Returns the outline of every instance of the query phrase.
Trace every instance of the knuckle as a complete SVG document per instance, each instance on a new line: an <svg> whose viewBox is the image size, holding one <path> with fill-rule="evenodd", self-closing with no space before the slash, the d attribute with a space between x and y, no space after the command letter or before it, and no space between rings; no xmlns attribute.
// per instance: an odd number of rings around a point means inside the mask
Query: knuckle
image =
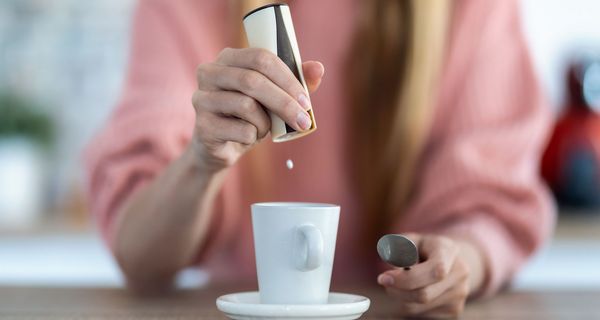
<svg viewBox="0 0 600 320"><path fill-rule="evenodd" d="M439 262L434 265L433 270L433 278L439 281L442 280L446 278L449 272L449 269L446 263L443 262Z"/></svg>
<svg viewBox="0 0 600 320"><path fill-rule="evenodd" d="M273 61L273 54L263 49L259 49L254 56L252 62L256 70L264 70L268 69L271 65Z"/></svg>
<svg viewBox="0 0 600 320"><path fill-rule="evenodd" d="M244 144L250 145L254 143L256 141L257 137L257 131L255 127L251 125L248 125L244 126L241 132L241 142Z"/></svg>
<svg viewBox="0 0 600 320"><path fill-rule="evenodd" d="M197 66L196 71L196 77L198 82L202 82L204 79L204 77L207 72L207 65L205 64L201 64Z"/></svg>
<svg viewBox="0 0 600 320"><path fill-rule="evenodd" d="M197 87L200 89L208 89L212 87L214 82L217 75L218 69L217 69L215 64L212 63L200 64L196 69L196 77Z"/></svg>
<svg viewBox="0 0 600 320"><path fill-rule="evenodd" d="M244 96L240 98L239 106L241 110L241 112L246 113L248 113L255 112L257 108L257 104L255 100L249 97L244 95Z"/></svg>
<svg viewBox="0 0 600 320"><path fill-rule="evenodd" d="M240 74L239 80L239 84L241 89L247 91L254 91L260 84L261 78L257 76L254 72L246 71Z"/></svg>
<svg viewBox="0 0 600 320"><path fill-rule="evenodd" d="M257 138L260 139L264 138L269 132L270 128L270 122L264 124L259 126L257 132L258 135Z"/></svg>
<svg viewBox="0 0 600 320"><path fill-rule="evenodd" d="M203 103L206 97L206 93L205 92L200 90L197 90L193 93L192 98L192 103L195 109L197 110L202 109Z"/></svg>
<svg viewBox="0 0 600 320"><path fill-rule="evenodd" d="M469 267L466 262L461 259L457 259L457 260L455 263L456 269L459 274L461 277L462 278L468 278L471 272L470 268Z"/></svg>
<svg viewBox="0 0 600 320"><path fill-rule="evenodd" d="M199 105L200 98L199 96L200 94L197 89L193 94L191 98L192 106L193 104L194 109L197 109Z"/></svg>

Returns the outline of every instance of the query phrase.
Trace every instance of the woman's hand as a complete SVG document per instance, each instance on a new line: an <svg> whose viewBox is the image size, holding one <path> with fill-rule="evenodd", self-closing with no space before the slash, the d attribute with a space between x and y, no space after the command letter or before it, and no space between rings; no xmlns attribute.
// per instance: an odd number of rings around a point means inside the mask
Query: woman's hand
<svg viewBox="0 0 600 320"><path fill-rule="evenodd" d="M389 270L379 275L378 283L385 287L387 293L393 298L397 299L400 313L405 316L416 316L441 318L456 317L462 313L466 301L470 294L478 291L482 284L484 276L484 268L481 255L475 246L467 242L440 236L411 234L407 236L413 240L419 249L421 262L414 266L410 270L398 269Z"/></svg>
<svg viewBox="0 0 600 320"><path fill-rule="evenodd" d="M270 119L265 108L276 114L295 130L301 131L310 128L311 121L307 111L312 107L303 87L283 61L274 54L266 50L253 48L241 49L226 48L218 56L216 62L201 64L197 69L198 90L193 94L193 104L196 111L196 126L192 145L202 164L211 171L217 171L233 164L248 149L267 135L270 129ZM322 63L310 61L303 63L303 72L310 91L316 90L324 73Z"/></svg>

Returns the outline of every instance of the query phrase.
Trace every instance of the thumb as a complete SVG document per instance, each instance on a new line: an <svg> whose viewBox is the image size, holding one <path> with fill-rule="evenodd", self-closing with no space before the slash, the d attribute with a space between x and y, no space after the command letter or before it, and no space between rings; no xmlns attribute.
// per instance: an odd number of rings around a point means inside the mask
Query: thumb
<svg viewBox="0 0 600 320"><path fill-rule="evenodd" d="M302 64L304 77L310 93L316 91L320 84L322 78L324 74L324 66L320 62L314 61L307 61Z"/></svg>

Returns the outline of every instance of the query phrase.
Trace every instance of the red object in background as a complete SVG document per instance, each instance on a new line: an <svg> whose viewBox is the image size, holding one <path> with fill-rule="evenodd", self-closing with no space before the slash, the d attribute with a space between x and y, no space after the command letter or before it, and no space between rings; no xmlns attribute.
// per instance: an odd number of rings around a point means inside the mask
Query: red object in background
<svg viewBox="0 0 600 320"><path fill-rule="evenodd" d="M600 60L589 62L577 62L570 66L567 74L568 98L564 113L557 122L549 144L542 161L542 174L555 194L559 202L564 205L580 207L593 207L600 206L600 113Z"/></svg>

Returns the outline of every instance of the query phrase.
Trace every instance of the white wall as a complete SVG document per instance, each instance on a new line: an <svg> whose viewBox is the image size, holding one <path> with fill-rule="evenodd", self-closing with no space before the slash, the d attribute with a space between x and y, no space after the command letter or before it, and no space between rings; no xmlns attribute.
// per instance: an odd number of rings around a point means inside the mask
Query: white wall
<svg viewBox="0 0 600 320"><path fill-rule="evenodd" d="M582 51L591 51L600 57L600 1L596 0L522 0L522 12L524 29L529 42L532 55L542 81L552 102L559 108L564 98L564 86L563 77L567 63L572 56Z"/></svg>
<svg viewBox="0 0 600 320"><path fill-rule="evenodd" d="M1 0L0 5L0 88L28 97L50 112L57 124L56 154L54 158L43 160L51 163L49 199L64 200L67 193L77 186L81 171L80 157L82 148L109 113L120 93L127 60L127 54L130 35L131 15L136 0Z"/></svg>

